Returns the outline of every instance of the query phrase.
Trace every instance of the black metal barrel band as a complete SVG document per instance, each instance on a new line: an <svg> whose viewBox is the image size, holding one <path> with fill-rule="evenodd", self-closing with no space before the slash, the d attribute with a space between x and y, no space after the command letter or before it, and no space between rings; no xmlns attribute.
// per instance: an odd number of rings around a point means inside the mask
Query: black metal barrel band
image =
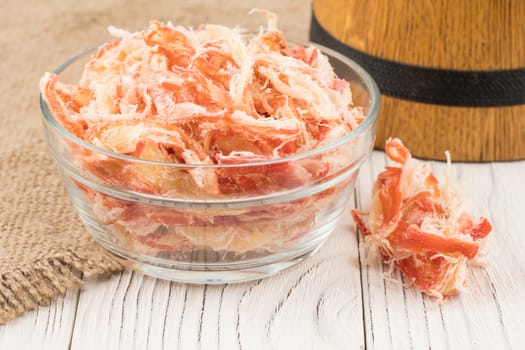
<svg viewBox="0 0 525 350"><path fill-rule="evenodd" d="M502 70L459 70L441 69L405 64L377 57L351 47L340 41L322 27L313 13L312 15L310 34L310 40L331 48L350 58L367 70L376 82L382 94L397 98L418 102L452 106L479 107L511 106L525 104L525 68Z"/></svg>

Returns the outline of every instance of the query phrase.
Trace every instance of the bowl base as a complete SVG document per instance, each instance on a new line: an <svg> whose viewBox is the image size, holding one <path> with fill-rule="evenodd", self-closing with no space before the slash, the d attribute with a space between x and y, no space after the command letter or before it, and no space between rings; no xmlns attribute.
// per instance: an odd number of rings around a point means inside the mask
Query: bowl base
<svg viewBox="0 0 525 350"><path fill-rule="evenodd" d="M202 271L178 270L140 262L134 262L134 268L150 276L172 281L191 284L217 284L238 283L252 281L268 277L285 270L300 263L306 258L313 254L318 249L317 247L312 250L286 260L255 267L249 267L237 270L211 271Z"/></svg>
<svg viewBox="0 0 525 350"><path fill-rule="evenodd" d="M321 247L325 240L318 241L298 251L288 252L284 254L272 257L271 262L266 259L262 259L256 262L248 262L245 264L236 263L234 267L225 265L223 268L216 266L212 269L193 269L186 266L177 267L177 264L166 265L157 262L147 261L132 254L128 254L113 246L99 240L95 236L95 240L111 253L130 262L132 268L145 274L154 277L176 282L192 284L217 284L238 283L256 280L271 276L287 269L300 263L306 258L312 255Z"/></svg>

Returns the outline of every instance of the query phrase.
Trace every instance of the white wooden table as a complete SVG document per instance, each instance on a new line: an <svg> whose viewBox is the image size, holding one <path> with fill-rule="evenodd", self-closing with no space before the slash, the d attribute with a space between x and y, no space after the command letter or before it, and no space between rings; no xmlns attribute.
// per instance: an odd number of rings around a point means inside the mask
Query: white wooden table
<svg viewBox="0 0 525 350"><path fill-rule="evenodd" d="M468 275L468 291L442 305L412 289L404 289L401 284L384 280L381 263L366 266L360 262L359 248L360 240L348 216L324 246L313 256L294 268L267 279L249 283L219 286L194 286L168 282L128 271L113 276L108 280L90 281L80 290L70 290L50 306L39 309L0 327L0 349L286 349L523 349L525 345L525 161L503 163L455 164L453 173L465 181L464 189L481 214L489 217L494 226L486 268L474 268ZM372 181L386 162L383 152L375 152L360 172L353 203L366 208L369 204ZM444 168L444 163L432 162L433 168L439 177Z"/></svg>

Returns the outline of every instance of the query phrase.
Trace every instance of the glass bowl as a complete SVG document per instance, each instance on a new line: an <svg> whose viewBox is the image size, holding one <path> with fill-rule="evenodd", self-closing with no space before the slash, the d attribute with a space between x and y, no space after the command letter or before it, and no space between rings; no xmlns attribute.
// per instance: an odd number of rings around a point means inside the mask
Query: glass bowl
<svg viewBox="0 0 525 350"><path fill-rule="evenodd" d="M208 165L175 164L139 159L99 148L80 139L65 130L53 115L44 100L40 98L47 144L59 168L73 204L88 231L96 241L110 252L131 261L135 268L156 277L187 283L226 283L252 280L268 276L296 264L317 250L335 228L340 217L349 214L347 207L359 169L373 149L376 119L380 108L380 94L372 78L355 62L327 48L315 44L328 57L338 76L350 82L355 105L363 108L366 119L355 129L339 140L310 151L275 160L236 164ZM55 70L62 82L77 83L85 64L95 50L89 50L70 59ZM206 181L208 174L215 174L227 189L226 193L211 194L204 191L191 190L186 184L190 178ZM176 182L172 196L155 194L148 190L148 183L154 182L161 187L166 178ZM299 181L297 173L310 172L309 181Z"/></svg>

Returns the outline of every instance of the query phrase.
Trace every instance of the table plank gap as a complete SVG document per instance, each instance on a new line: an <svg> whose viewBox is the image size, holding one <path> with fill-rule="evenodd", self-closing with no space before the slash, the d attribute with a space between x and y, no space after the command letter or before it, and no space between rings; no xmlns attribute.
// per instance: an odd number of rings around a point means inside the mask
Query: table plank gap
<svg viewBox="0 0 525 350"><path fill-rule="evenodd" d="M361 311L363 338L363 343L364 349L367 349L368 347L366 332L366 318L364 280L363 276L364 268L362 263L361 250L361 234L355 225L355 243L357 247L358 265L359 275L359 279L361 298ZM354 189L354 208L358 210L362 209L360 198L361 198L360 182L358 177L358 180ZM364 175L360 175L361 178Z"/></svg>
<svg viewBox="0 0 525 350"><path fill-rule="evenodd" d="M71 332L69 338L68 344L67 345L67 349L71 349L75 330L75 325L77 320L79 299L80 299L81 288L77 288L75 291L76 293L76 300L74 304L74 313L72 322L71 327Z"/></svg>

